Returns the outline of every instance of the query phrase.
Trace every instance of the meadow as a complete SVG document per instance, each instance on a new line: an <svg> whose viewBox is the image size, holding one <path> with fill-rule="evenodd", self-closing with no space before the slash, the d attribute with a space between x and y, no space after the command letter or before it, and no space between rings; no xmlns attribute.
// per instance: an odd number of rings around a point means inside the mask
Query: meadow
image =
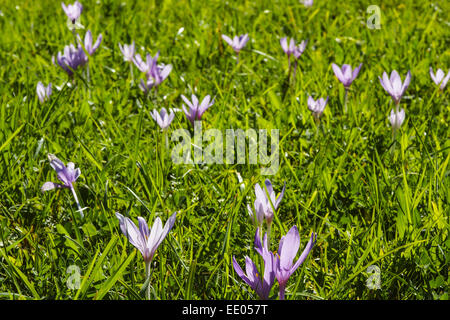
<svg viewBox="0 0 450 320"><path fill-rule="evenodd" d="M450 4L445 1L325 1L317 0L309 7L298 1L174 1L106 1L81 0L82 8L76 31L59 1L0 0L0 299L57 299L250 300L260 298L236 271L232 258L245 270L245 255L251 258L259 270L268 270L266 257L280 261L279 241L296 225L300 239L299 251L287 258L296 262L313 234L317 238L308 255L287 281L284 298L288 300L358 299L447 300L449 283L449 226L450 175L449 85L442 89L430 78L430 70L450 70ZM170 135L179 128L193 134L195 129L183 110L194 93L200 101L208 95L215 101L200 118L203 130L216 129L224 133L228 129L279 130L279 166L273 175L261 175L261 163L174 163L170 153L176 143ZM154 230L161 229L175 212L173 225L146 263L142 253L123 232L126 217L137 225L139 216ZM265 182L269 178L277 198L286 186L277 207L271 200L265 212L272 212L270 228L264 220L259 224L268 235L267 249L262 255L254 248L258 222L254 205L259 196L254 185L261 185L265 197L271 193ZM89 29L95 43L101 33L100 45L77 70L62 69L58 53L80 36L82 44ZM399 103L406 116L395 131L389 117L396 104L380 82L384 71L389 75L396 69L403 81L409 71L411 79ZM170 74L155 84L158 74L146 75L132 61L125 61L120 46L135 42L135 54L156 56L159 51L157 72L171 64ZM50 184L41 191L46 182L63 183L54 158L81 171L72 187ZM347 91L333 71L332 64L362 67ZM284 37L308 41L298 61L285 53L279 41ZM238 55L221 35L232 37L248 33L248 41ZM173 111L173 119L163 131L153 117L163 108ZM328 99L322 114L314 115L308 107L309 97ZM379 28L370 27L370 5L379 5ZM41 102L37 89L38 82L52 85L52 93ZM280 284L274 278L266 298L279 299ZM141 83L155 85L143 93ZM158 217L162 225L152 228ZM249 214L247 204L253 209L253 219ZM72 193L77 195L80 211Z"/></svg>

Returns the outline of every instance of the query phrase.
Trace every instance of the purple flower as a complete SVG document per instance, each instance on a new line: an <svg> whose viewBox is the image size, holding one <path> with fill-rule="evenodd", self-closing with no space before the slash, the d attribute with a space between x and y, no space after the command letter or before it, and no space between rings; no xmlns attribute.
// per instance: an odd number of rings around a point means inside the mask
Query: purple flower
<svg viewBox="0 0 450 320"><path fill-rule="evenodd" d="M76 49L72 44L64 47L64 54L61 54L61 52L58 52L57 57L57 62L60 67L67 72L68 76L72 76L74 71L80 66L84 66L88 59L83 49L80 44Z"/></svg>
<svg viewBox="0 0 450 320"><path fill-rule="evenodd" d="M254 215L250 205L247 205L247 209L251 217L256 217L257 226L261 227L264 219L264 217L270 226L274 216L274 210L277 210L282 199L284 195L286 183L285 182L282 190L280 194L277 198L272 185L269 179L265 179L265 184L270 198L268 198L264 189L257 183L255 186L255 194L256 198L254 204L255 213Z"/></svg>
<svg viewBox="0 0 450 320"><path fill-rule="evenodd" d="M171 64L165 65L157 65L156 63L156 59L153 59L153 64L151 68L149 73L147 75L147 86L152 87L156 87L160 85L168 76L172 70L172 68L173 68Z"/></svg>
<svg viewBox="0 0 450 320"><path fill-rule="evenodd" d="M156 62L159 56L159 50L153 59L150 54L147 54L146 57L146 61L143 61L140 55L141 54L136 54L133 59L133 61L136 66L141 72L145 73L149 73L153 65L153 61L155 61Z"/></svg>
<svg viewBox="0 0 450 320"><path fill-rule="evenodd" d="M386 72L383 73L383 78L379 77L380 82L383 87L391 96L395 103L398 105L403 95L410 83L411 74L409 70L407 74L403 83L397 71L393 70L389 78Z"/></svg>
<svg viewBox="0 0 450 320"><path fill-rule="evenodd" d="M73 162L69 162L66 167L62 161L52 154L48 154L48 158L50 162L50 166L55 170L59 179L63 183L62 185L57 183L47 182L41 187L41 191L46 191L51 190L55 188L73 188L72 182L73 184L80 175L81 171L78 167L76 170Z"/></svg>
<svg viewBox="0 0 450 320"><path fill-rule="evenodd" d="M286 235L281 238L277 254L275 257L274 267L275 271L275 276L278 280L280 292L280 300L284 300L286 284L289 278L304 261L315 244L317 236L314 232L312 233L309 241L296 263L294 265L293 261L298 251L300 244L300 238L298 230L296 226L293 226Z"/></svg>
<svg viewBox="0 0 450 320"><path fill-rule="evenodd" d="M431 66L430 68L430 75L435 84L438 85L440 84L440 90L444 90L445 87L447 83L450 78L450 69L445 77L443 70L439 69L436 72L436 74L433 73L433 70Z"/></svg>
<svg viewBox="0 0 450 320"><path fill-rule="evenodd" d="M95 51L97 50L101 43L102 39L102 34L99 34L99 35L94 45L92 45L93 37L92 39L92 34L90 30L88 30L85 35L84 46L89 55L92 56Z"/></svg>
<svg viewBox="0 0 450 320"><path fill-rule="evenodd" d="M307 40L303 40L299 45L294 47L294 49L293 54L295 58L296 59L298 60L305 50L308 42Z"/></svg>
<svg viewBox="0 0 450 320"><path fill-rule="evenodd" d="M67 188L71 190L73 194L80 213L83 218L83 214L73 185L73 183L77 180L81 173L81 171L78 167L76 170L73 162L68 162L66 167L63 162L54 155L52 154L48 154L48 158L50 162L50 166L56 171L58 179L63 183L46 182L42 185L41 190L43 192L54 189L59 188Z"/></svg>
<svg viewBox="0 0 450 320"><path fill-rule="evenodd" d="M175 115L173 111L171 110L169 115L167 112L165 108L163 107L160 112L159 114L155 108L151 113L152 117L163 130L167 128L171 123L173 120Z"/></svg>
<svg viewBox="0 0 450 320"><path fill-rule="evenodd" d="M398 130L404 121L405 117L405 113L404 109L400 109L399 111L394 111L394 109L392 109L389 118L389 120L394 131L394 132Z"/></svg>
<svg viewBox="0 0 450 320"><path fill-rule="evenodd" d="M83 9L83 6L77 1L75 1L73 5L70 5L70 3L67 7L63 2L61 4L64 11L73 24L75 24L75 20L77 20L80 16Z"/></svg>
<svg viewBox="0 0 450 320"><path fill-rule="evenodd" d="M146 81L141 79L140 84L140 89L146 93L154 87L159 86L168 76L172 70L172 64L164 65L157 65L157 60L159 56L159 50L153 59L150 54L147 54L146 61L143 61L139 54L136 54L133 61L140 71L145 72L146 76Z"/></svg>
<svg viewBox="0 0 450 320"><path fill-rule="evenodd" d="M138 216L139 228L134 224L130 218L125 217L116 211L116 216L119 220L119 225L122 232L129 240L131 244L137 248L141 253L146 264L146 265L151 262L156 251L159 246L172 228L176 218L176 212L172 214L166 223L163 229L161 220L158 216L150 230L144 218Z"/></svg>
<svg viewBox="0 0 450 320"><path fill-rule="evenodd" d="M228 43L233 49L236 53L237 54L244 48L249 39L249 38L248 34L244 34L239 36L234 36L234 38L232 39L226 35L222 34L222 39Z"/></svg>
<svg viewBox="0 0 450 320"><path fill-rule="evenodd" d="M340 67L333 63L332 64L332 68L335 74L339 81L343 84L346 89L348 89L357 76L362 66L362 63L356 68L353 71L351 66L347 64L342 65L342 68L338 68Z"/></svg>
<svg viewBox="0 0 450 320"><path fill-rule="evenodd" d="M125 44L122 46L119 42L119 47L124 57L124 61L132 62L134 58L135 52L135 43L133 40L132 44L129 45ZM139 58L140 60L140 55ZM142 60L141 61L142 63Z"/></svg>
<svg viewBox="0 0 450 320"><path fill-rule="evenodd" d="M267 300L268 298L275 279L274 264L275 259L273 253L268 250L267 232L264 237L264 247L261 243L259 236L259 228L255 235L255 250L262 256L264 264L264 273L262 278L254 262L247 256L245 257L246 265L246 274L242 269L237 262L233 255L233 265L234 269L238 275L245 282L257 293L260 299Z"/></svg>
<svg viewBox="0 0 450 320"><path fill-rule="evenodd" d="M188 111L183 103L182 108L186 116L191 123L193 125L194 125L194 121L199 120L201 120L202 116L206 110L214 104L214 98L211 102L211 98L209 94L204 98L200 104L198 99L193 93L192 96L192 102L191 102L183 95L181 95L181 97L186 104L188 105L189 109Z"/></svg>
<svg viewBox="0 0 450 320"><path fill-rule="evenodd" d="M329 97L327 96L326 100L322 98L315 100L310 96L309 96L307 101L308 107L308 109L312 112L315 119L319 119L319 118L322 114L327 104L328 100Z"/></svg>
<svg viewBox="0 0 450 320"><path fill-rule="evenodd" d="M50 96L52 92L52 85L50 82L47 87L44 86L41 81L39 81L36 89L38 98L41 103L42 103L48 99L49 99Z"/></svg>
<svg viewBox="0 0 450 320"><path fill-rule="evenodd" d="M288 45L287 37L285 37L280 40L280 42L281 46L284 52L290 57L290 55L294 53L295 49L295 41L292 37L290 40Z"/></svg>
<svg viewBox="0 0 450 320"><path fill-rule="evenodd" d="M311 7L313 4L313 0L304 0L300 1L305 7Z"/></svg>

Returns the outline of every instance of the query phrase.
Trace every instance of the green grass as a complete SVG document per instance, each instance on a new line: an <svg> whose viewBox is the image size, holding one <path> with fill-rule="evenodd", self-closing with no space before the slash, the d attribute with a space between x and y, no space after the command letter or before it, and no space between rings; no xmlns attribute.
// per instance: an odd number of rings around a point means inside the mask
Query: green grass
<svg viewBox="0 0 450 320"><path fill-rule="evenodd" d="M108 1L84 1L81 23L95 35L103 33L103 42L90 61L91 84L88 90L80 71L71 87L63 70L51 63L51 58L74 40L59 1L0 1L0 21L0 214L0 299L144 299L141 289L146 277L142 257L120 232L116 210L136 222L139 215L151 222L159 215L164 223L173 211L179 212L174 227L158 249L152 264L151 290L154 299L252 299L257 297L232 269L232 256L243 266L245 255L256 258L253 243L255 228L247 214L246 205L254 201L254 185L269 177L278 193L286 180L286 192L273 224L271 250L277 250L279 240L294 224L299 228L302 250L312 230L319 234L315 248L287 284L286 299L448 299L450 162L448 87L440 93L429 76L429 66L447 71L450 66L448 6L446 1L396 1L381 5L381 30L366 28L368 1L316 1L310 9L295 1ZM204 114L203 129L280 129L280 169L275 176L261 176L259 165L174 165L167 152L162 157L163 135L149 114L153 108L182 108L181 94L187 95L215 96L215 104ZM117 46L134 40L141 55L160 53L160 61L174 65L172 73L153 96L145 97L136 85L130 83L129 68ZM413 78L401 103L407 117L394 141L388 119L393 103L378 81L378 75L396 69L403 78L410 69ZM83 171L75 186L86 216L80 220L70 190L40 192L43 182L58 180L47 159L47 153L53 153L64 162L72 161ZM310 40L300 60L296 80L289 85L287 59L278 42L284 36ZM344 89L331 70L331 63L364 64L348 95L348 113L344 113ZM306 105L308 94L330 98L318 129ZM230 35L249 33L250 39L237 64L233 50L220 38L222 33ZM381 290L371 290L366 287L367 268L373 264L380 268ZM53 94L48 102L40 104L36 96L36 82L53 83ZM67 268L78 265L81 275L80 289L69 289ZM169 128L169 134L177 128L191 128L181 111ZM245 188L241 190L237 172L243 177ZM270 295L277 297L277 284ZM134 67L135 78L142 77Z"/></svg>

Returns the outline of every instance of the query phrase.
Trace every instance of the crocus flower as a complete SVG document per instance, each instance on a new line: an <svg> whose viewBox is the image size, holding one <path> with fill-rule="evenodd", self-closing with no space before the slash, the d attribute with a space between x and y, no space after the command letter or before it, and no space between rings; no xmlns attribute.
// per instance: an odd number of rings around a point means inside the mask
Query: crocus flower
<svg viewBox="0 0 450 320"><path fill-rule="evenodd" d="M50 96L52 92L52 85L50 82L46 88L41 81L39 81L36 89L38 98L41 103L42 103L47 100Z"/></svg>
<svg viewBox="0 0 450 320"><path fill-rule="evenodd" d="M316 100L315 100L310 96L309 96L307 101L308 107L308 109L312 112L315 119L318 120L322 114L328 101L328 95L326 99L321 98Z"/></svg>
<svg viewBox="0 0 450 320"><path fill-rule="evenodd" d="M80 16L83 9L83 6L77 1L75 1L73 5L69 4L67 7L63 2L61 4L64 11L73 24L75 24L75 22Z"/></svg>
<svg viewBox="0 0 450 320"><path fill-rule="evenodd" d="M256 292L261 299L266 300L269 298L270 291L274 283L275 278L274 265L275 260L272 251L271 253L268 249L267 233L264 238L264 246L262 245L258 234L260 230L257 230L255 236L255 250L263 257L264 267L263 279L254 262L247 256L245 257L246 265L246 271L245 273L237 262L235 257L233 255L233 266L238 276Z"/></svg>
<svg viewBox="0 0 450 320"><path fill-rule="evenodd" d="M296 71L297 63L297 61L303 53L305 49L307 44L306 40L302 41L297 47L293 38L290 39L289 44L287 37L283 37L285 38L280 39L280 43L283 50L286 54L288 57L289 73L291 70L291 62L290 58L293 54L296 60L294 73Z"/></svg>
<svg viewBox="0 0 450 320"><path fill-rule="evenodd" d="M431 66L430 68L430 75L432 79L436 85L440 85L440 90L444 90L445 87L447 83L450 78L450 69L445 77L443 70L439 69L435 72L437 73L435 75Z"/></svg>
<svg viewBox="0 0 450 320"><path fill-rule="evenodd" d="M141 253L146 264L146 265L151 262L156 251L159 246L172 228L176 218L176 212L172 214L165 224L163 229L161 219L157 216L151 230L144 218L138 216L139 227L137 227L130 218L125 217L116 211L116 216L119 220L119 225L122 232L129 240L131 244L137 248Z"/></svg>
<svg viewBox="0 0 450 320"><path fill-rule="evenodd" d="M146 61L145 61L141 58L140 54L136 54L133 58L133 61L136 66L141 72L145 73L149 73L153 65L153 62L158 60L159 54L159 50L153 59L150 54L147 54L146 57Z"/></svg>
<svg viewBox="0 0 450 320"><path fill-rule="evenodd" d="M154 87L158 87L169 75L173 68L171 64L165 65L162 64L158 65L157 60L159 56L159 50L153 59L148 53L147 55L145 63L141 58L138 53L133 60L139 70L146 73L146 81L141 79L140 86L141 90L146 93Z"/></svg>
<svg viewBox="0 0 450 320"><path fill-rule="evenodd" d="M101 43L102 39L102 34L99 34L99 36L93 46L92 44L93 40L91 31L89 30L88 30L85 35L84 46L89 55L92 56L95 51L97 50Z"/></svg>
<svg viewBox="0 0 450 320"><path fill-rule="evenodd" d="M135 43L133 40L132 44L129 45L125 44L122 46L119 42L119 47L124 57L124 61L132 62L135 54ZM140 56L139 57L140 59Z"/></svg>
<svg viewBox="0 0 450 320"><path fill-rule="evenodd" d="M305 50L308 42L307 40L303 40L300 44L294 47L294 50L292 54L294 55L295 59L297 59L298 60Z"/></svg>
<svg viewBox="0 0 450 320"><path fill-rule="evenodd" d="M181 95L181 97L190 109L188 111L183 103L182 108L186 116L191 123L193 125L194 125L194 121L199 120L201 120L202 116L206 110L214 104L214 98L211 102L211 98L209 94L204 98L200 104L198 99L193 93L192 96L192 102L191 102L183 95Z"/></svg>
<svg viewBox="0 0 450 320"><path fill-rule="evenodd" d="M84 66L88 59L83 49L80 44L76 49L72 44L64 47L64 54L61 54L61 52L58 52L57 57L57 62L60 67L67 72L68 75L71 76L73 75L73 71L77 69L80 66Z"/></svg>
<svg viewBox="0 0 450 320"><path fill-rule="evenodd" d="M160 112L160 113L155 109L154 108L151 114L152 117L159 126L164 130L170 125L173 120L175 115L172 109L169 115L164 107L163 107Z"/></svg>
<svg viewBox="0 0 450 320"><path fill-rule="evenodd" d="M356 67L353 71L351 66L347 64L343 64L341 68L335 64L333 62L332 64L332 68L335 74L338 79L344 86L347 91L348 89L357 76L362 66L362 62L358 67Z"/></svg>
<svg viewBox="0 0 450 320"><path fill-rule="evenodd" d="M157 217L151 229L149 227L145 219L141 217L138 217L138 223L139 227L137 227L130 218L125 217L116 211L116 216L119 220L119 225L122 232L128 239L132 245L136 247L141 253L145 262L146 274L146 295L149 300L150 298L150 290L151 286L149 285L150 277L150 264L157 249L172 228L176 218L176 212L172 214L165 224L163 229L161 219Z"/></svg>
<svg viewBox="0 0 450 320"><path fill-rule="evenodd" d="M404 109L400 109L398 112L393 110L392 108L389 118L389 120L394 131L394 133L400 128L405 118L405 113Z"/></svg>
<svg viewBox="0 0 450 320"><path fill-rule="evenodd" d="M298 230L296 226L293 226L286 235L281 238L279 245L278 251L275 257L274 265L275 275L279 284L279 294L280 300L284 300L286 284L290 277L305 260L314 245L316 241L317 235L313 232L308 243L299 258L294 265L293 261L298 251L300 244L300 238Z"/></svg>
<svg viewBox="0 0 450 320"><path fill-rule="evenodd" d="M284 195L286 183L283 188L280 194L277 198L272 185L269 179L265 179L265 183L269 196L268 198L265 191L258 183L255 186L255 194L256 198L254 204L255 213L254 215L251 208L248 204L247 209L249 213L252 217L256 216L256 221L259 227L261 227L264 217L266 220L269 226L273 220L274 214L273 208L275 211L279 206Z"/></svg>
<svg viewBox="0 0 450 320"><path fill-rule="evenodd" d="M239 36L234 36L234 38L232 40L229 36L222 34L222 39L228 43L233 49L236 53L237 54L244 48L249 39L249 38L248 34L244 34Z"/></svg>
<svg viewBox="0 0 450 320"><path fill-rule="evenodd" d="M304 1L299 1L306 7L311 7L313 4L313 0L302 0Z"/></svg>
<svg viewBox="0 0 450 320"><path fill-rule="evenodd" d="M294 53L295 49L295 41L292 37L290 40L288 45L287 37L285 37L280 40L280 43L283 50L288 56L289 57Z"/></svg>
<svg viewBox="0 0 450 320"><path fill-rule="evenodd" d="M73 162L68 162L66 167L63 162L54 155L52 154L48 154L48 158L50 162L50 166L56 171L58 179L63 183L46 182L42 185L41 190L43 192L54 189L59 188L67 188L71 190L73 194L80 213L83 218L83 214L73 185L73 183L77 180L81 173L81 171L78 167L76 170Z"/></svg>
<svg viewBox="0 0 450 320"><path fill-rule="evenodd" d="M160 85L162 81L164 81L172 70L172 65L167 65L165 66L159 66L155 67L158 69L153 70L152 73L147 74L148 76L145 81L141 78L139 87L144 93L148 93L151 89ZM154 76L155 78L152 77Z"/></svg>
<svg viewBox="0 0 450 320"><path fill-rule="evenodd" d="M403 95L410 83L411 74L409 70L407 74L403 83L397 71L393 70L389 78L386 72L383 73L383 78L379 77L380 82L384 89L390 94L396 105L398 105Z"/></svg>
<svg viewBox="0 0 450 320"><path fill-rule="evenodd" d="M151 68L149 73L147 75L147 86L154 87L156 87L160 85L168 76L172 70L172 68L173 68L171 64L166 65L160 64L162 65L157 65L156 63L156 59L153 59L153 64Z"/></svg>

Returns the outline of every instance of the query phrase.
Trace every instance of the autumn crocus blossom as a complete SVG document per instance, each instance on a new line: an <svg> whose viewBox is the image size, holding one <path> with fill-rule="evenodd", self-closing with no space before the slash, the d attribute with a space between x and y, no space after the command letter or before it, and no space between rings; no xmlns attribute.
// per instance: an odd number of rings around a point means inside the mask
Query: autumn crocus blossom
<svg viewBox="0 0 450 320"><path fill-rule="evenodd" d="M157 249L172 228L176 218L176 212L172 214L165 224L163 229L161 219L157 217L151 229L149 227L146 221L143 217L138 217L138 223L139 227L136 226L131 219L122 215L118 212L116 212L116 216L119 220L119 225L122 232L128 239L132 245L136 247L141 253L146 264L151 262Z"/></svg>
<svg viewBox="0 0 450 320"><path fill-rule="evenodd" d="M308 42L307 40L303 40L300 44L295 46L294 49L293 53L292 53L297 60L298 60L305 50Z"/></svg>
<svg viewBox="0 0 450 320"><path fill-rule="evenodd" d="M394 111L396 110L392 109L389 118L389 120L391 124L394 134L401 126L404 121L405 117L405 113L404 109L400 109L399 111Z"/></svg>
<svg viewBox="0 0 450 320"><path fill-rule="evenodd" d="M124 61L132 62L135 54L135 43L133 40L132 44L128 45L127 44L121 45L120 43L118 44L119 46L120 51L122 52ZM140 59L140 56L139 57Z"/></svg>
<svg viewBox="0 0 450 320"><path fill-rule="evenodd" d="M272 185L269 179L265 179L265 184L269 197L267 197L265 190L257 183L255 186L255 194L256 198L254 204L255 213L254 214L250 205L246 206L249 213L249 215L255 219L258 226L261 227L265 218L268 225L270 225L272 221L274 216L274 212L279 206L284 195L286 184L284 184L283 188L279 196L277 198Z"/></svg>
<svg viewBox="0 0 450 320"><path fill-rule="evenodd" d="M145 72L146 78L146 82L141 78L140 86L141 90L146 93L154 87L158 87L169 75L173 68L171 64L165 65L162 64L158 65L157 62L159 55L159 50L153 59L150 54L147 54L146 61L143 61L139 54L136 54L133 61L138 68L141 72Z"/></svg>
<svg viewBox="0 0 450 320"><path fill-rule="evenodd" d="M155 109L151 112L151 116L160 127L164 130L170 125L174 118L175 115L172 109L168 115L167 110L163 107L160 112L160 113Z"/></svg>
<svg viewBox="0 0 450 320"><path fill-rule="evenodd" d="M83 214L73 185L73 183L77 180L81 173L81 169L77 168L75 170L75 166L73 162L68 162L66 167L63 162L54 155L52 154L48 154L48 158L50 162L50 166L56 171L58 179L63 183L46 182L42 185L41 190L43 192L54 189L59 188L67 188L71 190L75 199L78 209L78 210L83 218Z"/></svg>
<svg viewBox="0 0 450 320"><path fill-rule="evenodd" d="M91 57L93 55L100 45L102 40L102 34L99 34L99 35L95 43L93 44L92 45L93 39L92 34L90 30L88 30L85 35L84 46L85 49Z"/></svg>
<svg viewBox="0 0 450 320"><path fill-rule="evenodd" d="M46 88L41 81L39 81L36 89L38 98L41 103L42 103L49 99L49 98L52 93L52 85L50 82Z"/></svg>
<svg viewBox="0 0 450 320"><path fill-rule="evenodd" d="M75 24L75 22L80 16L82 12L83 8L83 6L77 1L75 1L74 4L70 4L67 6L66 6L63 1L61 4L64 11L73 24Z"/></svg>
<svg viewBox="0 0 450 320"><path fill-rule="evenodd" d="M279 294L280 300L284 300L285 296L285 290L287 282L291 276L304 261L315 244L317 236L314 232L311 234L310 239L302 253L295 263L293 261L299 249L300 243L300 238L298 230L296 226L293 226L286 235L281 238L277 254L275 256L274 266L275 274L279 284Z"/></svg>
<svg viewBox="0 0 450 320"><path fill-rule="evenodd" d="M236 53L237 54L244 48L247 43L249 39L249 38L248 34L244 34L239 36L234 36L234 38L232 40L229 36L222 34L222 39L228 43L233 49Z"/></svg>
<svg viewBox="0 0 450 320"><path fill-rule="evenodd" d="M181 95L181 97L186 104L189 108L188 110L183 103L182 108L187 118L191 123L193 125L194 125L194 121L198 120L202 120L201 119L205 111L214 104L214 98L211 102L211 98L210 95L205 96L201 103L199 105L199 101L196 95L192 94L191 99L192 97L192 102L187 99L184 95Z"/></svg>
<svg viewBox="0 0 450 320"><path fill-rule="evenodd" d="M383 78L379 77L380 82L383 87L393 99L396 105L399 104L402 97L410 83L411 74L409 70L407 74L403 83L397 71L393 70L389 78L386 72L383 73L382 77Z"/></svg>
<svg viewBox="0 0 450 320"><path fill-rule="evenodd" d="M159 51L158 51L155 56L154 58L148 53L147 53L145 62L141 57L140 54L136 54L133 58L132 60L136 66L141 72L146 73L150 72L151 69L153 65L153 61L157 61L157 60L159 56Z"/></svg>
<svg viewBox="0 0 450 320"><path fill-rule="evenodd" d="M356 67L353 71L351 66L347 64L343 64L341 68L337 65L333 63L332 64L332 68L336 77L337 77L340 82L344 85L345 89L348 89L359 73L360 70L362 66L362 62L358 67Z"/></svg>
<svg viewBox="0 0 450 320"><path fill-rule="evenodd" d="M295 41L292 37L289 42L289 44L287 38L288 37L282 37L284 38L280 39L280 44L283 50L289 58L294 52L295 50Z"/></svg>
<svg viewBox="0 0 450 320"><path fill-rule="evenodd" d="M58 52L57 57L57 63L69 76L73 76L73 72L79 67L85 65L88 59L83 49L80 44L76 49L73 44L64 47L63 55L61 52Z"/></svg>
<svg viewBox="0 0 450 320"><path fill-rule="evenodd" d="M315 100L310 96L309 95L307 102L308 108L312 113L315 119L318 120L322 114L328 101L328 95L326 99L322 98Z"/></svg>
<svg viewBox="0 0 450 320"><path fill-rule="evenodd" d="M440 90L444 90L445 87L447 83L450 78L450 69L448 72L446 76L443 70L439 69L435 72L437 73L435 75L431 66L430 68L430 75L432 79L436 85L440 85Z"/></svg>
<svg viewBox="0 0 450 320"><path fill-rule="evenodd" d="M150 287L149 283L150 279L150 264L157 249L173 227L176 217L176 212L172 214L165 224L163 229L161 219L157 217L151 229L149 227L145 219L141 217L138 217L138 228L129 217L125 217L118 212L116 212L116 216L119 220L119 225L122 232L128 239L132 245L136 247L141 253L145 262L146 272L146 283L147 287L146 294L148 299L150 299Z"/></svg>
<svg viewBox="0 0 450 320"><path fill-rule="evenodd" d="M238 276L256 292L260 299L267 300L268 298L275 279L274 264L275 259L273 253L268 250L267 233L264 238L264 245L261 244L259 233L259 228L255 234L255 250L262 256L264 265L264 271L262 279L261 274L253 261L247 255L245 258L246 272L244 272L236 260L236 259L233 255L233 267Z"/></svg>

